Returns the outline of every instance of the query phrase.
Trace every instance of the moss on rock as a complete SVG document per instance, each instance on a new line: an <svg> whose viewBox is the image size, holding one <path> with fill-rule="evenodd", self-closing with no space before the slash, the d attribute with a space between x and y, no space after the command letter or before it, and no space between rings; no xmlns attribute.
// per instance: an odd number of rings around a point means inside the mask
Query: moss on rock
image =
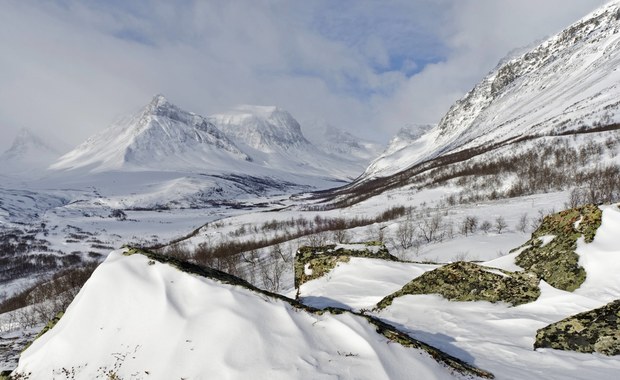
<svg viewBox="0 0 620 380"><path fill-rule="evenodd" d="M575 252L578 239L583 236L586 243L592 242L602 220L602 211L595 205L587 205L571 209L554 214L545 217L541 225L532 235L531 239L520 248L527 247L516 258L515 263L526 270L534 273L551 285L559 289L570 291L577 289L585 281L586 275L584 268L579 265L579 255Z"/></svg>
<svg viewBox="0 0 620 380"><path fill-rule="evenodd" d="M597 352L606 355L620 355L620 300L616 300L600 308L578 314L547 326L537 331L536 340L533 348L549 348L587 353Z"/></svg>
<svg viewBox="0 0 620 380"><path fill-rule="evenodd" d="M377 308L381 309L389 306L396 297L411 294L438 294L450 300L461 301L476 301L505 302L516 305L534 301L541 295L538 286L539 280L535 275L525 272L512 272L486 267L469 262L455 262L425 273L408 283L400 290L384 298L377 304Z"/></svg>
<svg viewBox="0 0 620 380"><path fill-rule="evenodd" d="M304 283L322 276L334 269L339 262L348 262L351 257L358 257L377 258L395 261L400 261L395 256L391 255L385 245L379 242L372 241L363 243L336 245L335 244L316 247L305 246L300 247L295 257L294 269L295 273L295 287L298 288Z"/></svg>

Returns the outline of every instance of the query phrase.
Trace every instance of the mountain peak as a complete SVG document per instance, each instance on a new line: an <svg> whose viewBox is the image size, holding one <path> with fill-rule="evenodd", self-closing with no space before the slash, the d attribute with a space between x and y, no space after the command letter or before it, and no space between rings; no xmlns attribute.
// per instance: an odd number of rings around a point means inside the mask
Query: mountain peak
<svg viewBox="0 0 620 380"><path fill-rule="evenodd" d="M282 149L286 150L292 147L298 147L310 145L309 141L305 138L301 130L301 126L291 114L284 110L274 106L240 105L226 113L211 116L210 121L235 140L260 151L269 152Z"/></svg>
<svg viewBox="0 0 620 380"><path fill-rule="evenodd" d="M51 167L55 169L73 169L83 167L90 167L96 171L116 170L124 168L154 168L166 170L202 170L211 166L224 167L235 161L251 161L250 157L243 152L218 129L204 117L184 110L172 104L163 95L158 94L137 114L112 126L89 139L84 143L62 157Z"/></svg>
<svg viewBox="0 0 620 380"><path fill-rule="evenodd" d="M30 130L26 128L20 128L20 129L13 142L11 146L3 155L10 155L16 157L22 154L24 154L29 150L36 150L41 149L49 152L54 154L58 154L58 152L47 144L39 137Z"/></svg>
<svg viewBox="0 0 620 380"><path fill-rule="evenodd" d="M26 171L42 169L46 167L59 156L59 152L44 141L30 130L21 127L10 148L0 155L0 171L6 174L19 174Z"/></svg>
<svg viewBox="0 0 620 380"><path fill-rule="evenodd" d="M169 102L165 96L163 94L159 93L154 95L150 103L153 107L157 107L168 104Z"/></svg>

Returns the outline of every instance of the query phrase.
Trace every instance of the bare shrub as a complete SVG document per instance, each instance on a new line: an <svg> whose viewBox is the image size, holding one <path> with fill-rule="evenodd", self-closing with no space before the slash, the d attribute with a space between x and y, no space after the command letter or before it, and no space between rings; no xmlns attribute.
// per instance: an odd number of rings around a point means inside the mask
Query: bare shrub
<svg viewBox="0 0 620 380"><path fill-rule="evenodd" d="M281 289L282 283L282 277L287 268L292 265L293 256L290 250L285 250L281 244L277 244L270 248L267 257L259 261L259 273L264 288L272 292L277 292Z"/></svg>
<svg viewBox="0 0 620 380"><path fill-rule="evenodd" d="M468 236L468 234L472 234L473 233L477 230L478 224L478 218L474 216L466 216L463 220L461 224L460 231L464 236Z"/></svg>
<svg viewBox="0 0 620 380"><path fill-rule="evenodd" d="M488 233L491 230L492 226L491 222L490 222L487 220L486 220L481 223L480 228L484 233Z"/></svg>
<svg viewBox="0 0 620 380"><path fill-rule="evenodd" d="M407 219L406 221L399 223L396 233L396 237L399 244L403 249L407 249L411 248L414 244L415 240L415 227L411 220Z"/></svg>
<svg viewBox="0 0 620 380"><path fill-rule="evenodd" d="M501 232L506 229L508 225L507 224L505 220L502 216L498 216L495 220L495 222L494 226L497 233L499 234L503 233Z"/></svg>
<svg viewBox="0 0 620 380"><path fill-rule="evenodd" d="M518 222L516 226L516 229L521 232L524 233L526 232L528 219L528 215L529 214L525 213L521 215Z"/></svg>
<svg viewBox="0 0 620 380"><path fill-rule="evenodd" d="M417 225L419 233L420 238L426 242L429 243L434 241L441 240L441 236L440 232L443 222L443 218L440 213L436 212L431 217L421 218Z"/></svg>
<svg viewBox="0 0 620 380"><path fill-rule="evenodd" d="M349 234L345 229L342 229L338 230L332 231L332 236L333 240L339 243L348 243L350 240Z"/></svg>

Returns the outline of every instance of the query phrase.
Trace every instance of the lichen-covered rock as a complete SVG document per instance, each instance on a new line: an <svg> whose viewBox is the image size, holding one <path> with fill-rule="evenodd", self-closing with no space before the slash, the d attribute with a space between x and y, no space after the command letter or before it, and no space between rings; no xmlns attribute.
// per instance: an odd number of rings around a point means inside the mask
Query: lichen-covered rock
<svg viewBox="0 0 620 380"><path fill-rule="evenodd" d="M532 234L532 238L521 247L528 247L516 257L515 263L524 269L534 273L551 285L559 289L570 291L577 289L585 281L586 275L585 269L578 264L579 256L575 251L577 247L577 240L583 236L586 243L592 242L598 228L601 224L602 218L602 211L595 205L586 205L580 207L567 210L554 214L545 217L540 227Z"/></svg>
<svg viewBox="0 0 620 380"><path fill-rule="evenodd" d="M450 300L463 301L476 301L505 302L516 305L534 301L540 296L539 279L533 274L525 272L512 272L486 267L469 262L455 262L426 273L408 283L400 290L384 298L377 304L377 308L381 309L389 306L396 297L411 294L438 294Z"/></svg>
<svg viewBox="0 0 620 380"><path fill-rule="evenodd" d="M324 275L334 268L340 262L348 262L351 257L359 257L376 258L394 261L399 261L399 259L389 253L388 249L382 243L374 242L357 243L353 244L335 244L316 247L304 246L299 248L296 255L294 264L295 276L294 280L296 289L304 283L320 277Z"/></svg>
<svg viewBox="0 0 620 380"><path fill-rule="evenodd" d="M600 308L575 315L545 327L537 331L534 348L549 348L587 353L596 352L607 355L620 355L620 300L616 300Z"/></svg>

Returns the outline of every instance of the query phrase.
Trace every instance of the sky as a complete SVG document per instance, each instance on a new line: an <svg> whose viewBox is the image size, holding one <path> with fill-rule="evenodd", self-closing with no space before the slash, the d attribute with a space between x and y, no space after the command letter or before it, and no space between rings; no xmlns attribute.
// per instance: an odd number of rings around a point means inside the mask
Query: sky
<svg viewBox="0 0 620 380"><path fill-rule="evenodd" d="M500 59L516 48L527 46L556 33L606 2L599 0L315 0L311 1L257 0L180 0L174 1L72 0L0 0L0 150L7 149L19 128L27 128L63 149L71 148L122 117L135 112L159 92L181 108L204 115L224 112L238 104L275 105L287 110L304 125L321 121L375 141L386 143L403 125L437 123L450 107L496 66Z"/></svg>

